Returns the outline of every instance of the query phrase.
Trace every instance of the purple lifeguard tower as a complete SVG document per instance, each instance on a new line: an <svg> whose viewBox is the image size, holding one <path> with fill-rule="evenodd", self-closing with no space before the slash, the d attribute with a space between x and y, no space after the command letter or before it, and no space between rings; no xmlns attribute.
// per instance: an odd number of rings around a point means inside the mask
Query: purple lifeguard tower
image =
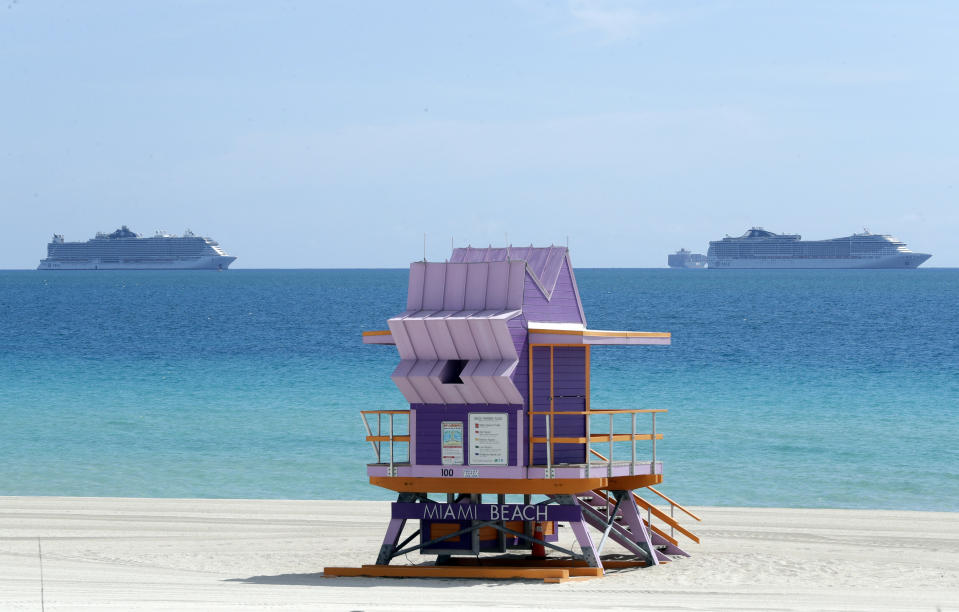
<svg viewBox="0 0 959 612"><path fill-rule="evenodd" d="M698 543L698 538L674 520L675 509L697 517L651 487L662 482L662 463L656 458L656 416L662 409L602 410L590 405L590 352L593 345L669 345L670 333L588 330L567 247L455 248L449 261L411 263L406 310L388 321L389 330L364 332L363 343L396 345L401 360L391 377L409 404L409 410L363 410L363 421L377 458L368 468L370 483L399 493L376 564L355 568L326 568L326 575L485 577L520 577L559 581L575 576L600 576L607 569L656 565L676 556L689 556L677 546L676 532ZM391 559L415 551L438 556L434 565L390 566ZM578 544L578 552L559 545L558 523L569 524ZM637 489L659 496L669 507L667 512L639 497ZM613 558L602 555L607 541L617 542L626 552ZM545 548L560 552L562 557L543 558ZM416 528L403 539L406 525Z"/></svg>

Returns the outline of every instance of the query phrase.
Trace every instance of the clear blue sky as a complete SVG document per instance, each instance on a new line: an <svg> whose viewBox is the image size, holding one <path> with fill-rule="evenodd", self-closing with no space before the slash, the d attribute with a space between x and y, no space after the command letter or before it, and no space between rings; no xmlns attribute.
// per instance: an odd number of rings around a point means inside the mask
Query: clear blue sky
<svg viewBox="0 0 959 612"><path fill-rule="evenodd" d="M421 257L424 232L430 260L448 257L451 235L456 244L544 244L569 242L577 266L662 267L667 253L682 247L704 252L708 241L758 225L811 238L835 237L863 230L893 234L917 250L935 254L926 266L959 266L959 121L959 2L659 2L523 1L481 2L99 1L3 0L0 9L0 268L35 268L53 232L80 241L125 224L142 233L191 230L217 239L238 260L235 267L402 267Z"/></svg>

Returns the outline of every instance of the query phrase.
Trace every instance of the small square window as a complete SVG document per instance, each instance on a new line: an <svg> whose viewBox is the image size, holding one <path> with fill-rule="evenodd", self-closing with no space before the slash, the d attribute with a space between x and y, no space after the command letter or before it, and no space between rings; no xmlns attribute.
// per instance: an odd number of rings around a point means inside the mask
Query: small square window
<svg viewBox="0 0 959 612"><path fill-rule="evenodd" d="M439 374L440 380L442 384L464 384L460 376L469 360L448 360L445 363Z"/></svg>

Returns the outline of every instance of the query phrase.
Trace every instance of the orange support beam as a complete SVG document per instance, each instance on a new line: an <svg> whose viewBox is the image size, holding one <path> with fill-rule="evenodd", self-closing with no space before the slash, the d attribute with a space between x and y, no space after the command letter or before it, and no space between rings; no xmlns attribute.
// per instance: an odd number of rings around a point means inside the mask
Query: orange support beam
<svg viewBox="0 0 959 612"><path fill-rule="evenodd" d="M452 566L406 566L366 565L358 568L344 567L332 567L324 568L324 575L332 577L372 577L443 578L504 579L532 579L537 580L564 581L572 577L599 577L603 575L602 568L578 567L534 567Z"/></svg>

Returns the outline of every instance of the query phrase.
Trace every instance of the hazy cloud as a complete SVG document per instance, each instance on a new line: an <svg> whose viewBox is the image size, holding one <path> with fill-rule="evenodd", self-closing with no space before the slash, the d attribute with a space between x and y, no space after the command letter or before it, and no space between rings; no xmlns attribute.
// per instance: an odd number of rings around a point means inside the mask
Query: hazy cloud
<svg viewBox="0 0 959 612"><path fill-rule="evenodd" d="M674 10L668 11L651 9L649 4L636 2L623 2L619 0L569 0L568 5L569 14L580 28L598 33L608 41L615 42L637 37L646 28L657 26L676 20L684 13Z"/></svg>

